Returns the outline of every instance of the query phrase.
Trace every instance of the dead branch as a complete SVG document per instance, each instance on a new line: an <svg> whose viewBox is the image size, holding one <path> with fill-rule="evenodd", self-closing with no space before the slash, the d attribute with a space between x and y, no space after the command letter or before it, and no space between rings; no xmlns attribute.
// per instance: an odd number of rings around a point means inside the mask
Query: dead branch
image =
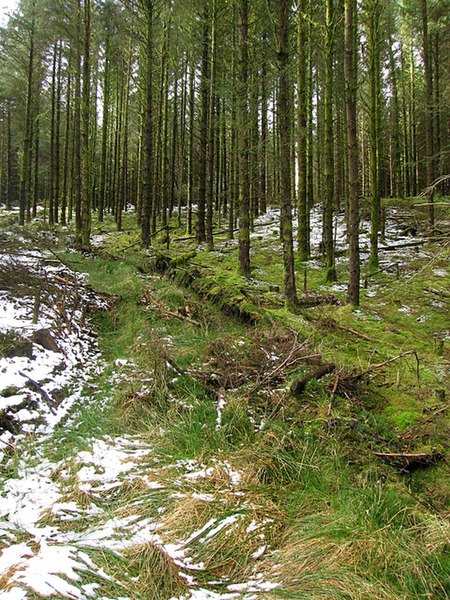
<svg viewBox="0 0 450 600"><path fill-rule="evenodd" d="M446 181L450 180L450 174L446 174L439 177L433 181L430 185L425 188L420 192L419 196L426 196L432 194L439 185L446 182Z"/></svg>
<svg viewBox="0 0 450 600"><path fill-rule="evenodd" d="M434 294L437 295L442 298L446 299L450 299L450 293L448 293L443 290L438 290L434 288L426 287L424 287L423 290Z"/></svg>
<svg viewBox="0 0 450 600"><path fill-rule="evenodd" d="M12 444L7 441L4 440L0 438L0 441L9 448L14 451L16 451L16 447Z"/></svg>
<svg viewBox="0 0 450 600"><path fill-rule="evenodd" d="M153 305L158 311L161 311L159 315L160 318L174 318L182 320L190 323L196 326L200 326L200 322L196 321L187 315L180 312L167 311L162 303L155 298L150 292L149 290L144 290L144 297L148 303Z"/></svg>
<svg viewBox="0 0 450 600"><path fill-rule="evenodd" d="M160 318L174 318L185 321L196 326L200 326L199 322L192 319L186 315L181 314L183 313L178 313L170 311L166 311L158 314L159 319Z"/></svg>
<svg viewBox="0 0 450 600"><path fill-rule="evenodd" d="M374 370L380 369L389 364L406 356L414 355L416 359L416 373L418 381L420 380L420 373L419 371L420 363L417 352L414 350L410 350L402 353L381 363L376 364L371 366L364 374L367 374Z"/></svg>
<svg viewBox="0 0 450 600"><path fill-rule="evenodd" d="M304 390L306 386L311 380L315 379L317 380L330 373L335 370L335 365L332 363L327 363L312 371L311 371L301 378L293 381L290 388L291 393L297 396L301 394Z"/></svg>
<svg viewBox="0 0 450 600"><path fill-rule="evenodd" d="M35 391L39 393L44 400L48 406L52 414L56 416L56 412L54 408L54 403L52 399L46 391L35 381L27 375L21 371L18 371L20 375L28 380L31 386Z"/></svg>
<svg viewBox="0 0 450 600"><path fill-rule="evenodd" d="M319 326L322 326L329 329L337 329L349 333L367 341L372 341L370 337L355 330L354 329L345 327L333 319L331 318L323 318L318 321Z"/></svg>
<svg viewBox="0 0 450 600"><path fill-rule="evenodd" d="M327 412L327 416L330 416L332 412L332 404L337 392L338 387L339 383L339 373L337 373L333 387L331 396Z"/></svg>
<svg viewBox="0 0 450 600"><path fill-rule="evenodd" d="M307 342L298 343L298 337L296 334L295 340L287 357L282 362L275 366L273 370L260 379L256 383L250 391L252 393L264 385L265 385L278 378L283 370L294 365L300 360L312 357L297 356L299 355L297 354L307 346Z"/></svg>

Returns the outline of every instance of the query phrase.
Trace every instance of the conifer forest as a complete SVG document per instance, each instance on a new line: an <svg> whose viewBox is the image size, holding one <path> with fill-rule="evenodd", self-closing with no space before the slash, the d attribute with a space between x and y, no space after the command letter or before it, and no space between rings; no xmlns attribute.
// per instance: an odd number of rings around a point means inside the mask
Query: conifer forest
<svg viewBox="0 0 450 600"><path fill-rule="evenodd" d="M406 600L450 597L449 360L450 321L449 0L4 0L0 20L0 597L11 600L50 598L80 600Z"/></svg>

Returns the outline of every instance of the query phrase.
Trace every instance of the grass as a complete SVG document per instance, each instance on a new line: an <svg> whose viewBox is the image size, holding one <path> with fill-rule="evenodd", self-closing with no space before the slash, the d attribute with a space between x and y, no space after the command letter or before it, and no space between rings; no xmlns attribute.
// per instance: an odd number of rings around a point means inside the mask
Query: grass
<svg viewBox="0 0 450 600"><path fill-rule="evenodd" d="M417 257L397 280L393 271L371 278L360 310L330 305L304 310L297 316L286 311L277 290L282 281L281 259L262 236L254 240L253 273L256 280L247 282L236 274L236 250L219 238L215 254L199 252L191 259L215 284L208 292L209 300L166 279L140 276L135 267L143 261L133 244L137 239L130 214L125 216L125 234L114 233L110 220L100 226L109 234L101 257L62 254L64 261L89 274L89 284L107 297L111 310L95 314L94 321L108 366L97 382L96 400L81 405L69 426L61 426L56 433L56 447L47 450L54 459L65 461L67 497L81 504L90 501L75 485L77 465L69 461L95 437L136 433L154 449L149 457L142 458L141 471L164 488L150 489L141 477L124 482L115 492L96 500L112 516L139 515L157 520L162 543L184 543L188 558L205 566L194 574L198 583L225 592L227 582L244 583L259 573L280 587L260 594L261 598L388 600L448 597L448 528L442 516L448 500L448 476L440 466L402 476L373 456L373 450L415 450L445 443L445 421L426 419L442 406L444 358L434 336L445 330L446 307L423 308L423 287L444 287L444 280L433 271L445 267L445 256L435 247L428 247L433 259ZM268 336L272 325L292 329L326 360L336 362L341 373L371 371L354 391L331 398L333 378L310 382L300 399L285 393L290 380L311 368L300 365L275 387L249 394L249 381L227 390L219 427L216 395L195 372L213 370L213 349L224 345L243 367L255 359L255 333ZM183 594L187 588L179 567L160 543L150 541L118 555L92 548L87 553L112 576L111 582L98 578L100 596L166 599ZM256 327L222 313L219 300L224 289L234 296L243 287L246 291L246 310L263 312L263 319ZM307 267L307 288L329 294L321 269ZM413 349L419 355L419 380L413 355L404 356L378 370L373 366ZM187 309L198 325L163 314ZM172 252L182 264L190 246ZM346 263L338 262L338 277L345 281ZM323 326L323 319L333 319L341 328ZM127 359L127 364L111 367L117 359ZM157 303L143 299L146 289ZM405 303L412 313L398 311ZM342 300L346 292L332 292Z"/></svg>

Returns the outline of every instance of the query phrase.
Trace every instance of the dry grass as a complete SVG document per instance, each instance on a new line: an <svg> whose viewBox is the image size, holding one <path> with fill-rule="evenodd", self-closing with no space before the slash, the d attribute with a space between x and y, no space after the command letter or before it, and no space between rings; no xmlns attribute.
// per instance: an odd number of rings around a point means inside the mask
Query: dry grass
<svg viewBox="0 0 450 600"><path fill-rule="evenodd" d="M166 553L162 547L152 542L150 542L134 547L127 551L124 556L127 561L129 567L129 571L135 575L135 587L131 592L133 597L147 598L154 600L167 600L172 597L181 595L187 588L186 582L179 574L179 568L171 557Z"/></svg>
<svg viewBox="0 0 450 600"><path fill-rule="evenodd" d="M162 521L162 528L164 532L169 532L177 539L186 539L195 531L199 530L211 519L217 516L219 502L207 501L190 495L178 499L175 505L164 517Z"/></svg>
<svg viewBox="0 0 450 600"><path fill-rule="evenodd" d="M361 525L356 524L353 530L349 529L348 519L334 520L331 512L314 515L302 523L301 519L287 531L277 553L275 568L270 560L261 566L268 574L268 579L280 582L288 597L313 600L320 598L334 600L338 598L356 600L409 600L413 599L411 578L426 591L420 597L445 598L444 582L438 579L428 563L428 558L433 556L448 543L449 527L444 527L437 521L416 526L415 537L407 536L400 530L390 531L394 518L386 526L374 531L365 531ZM398 514L395 518L402 519L404 515ZM340 530L342 535L336 535Z"/></svg>

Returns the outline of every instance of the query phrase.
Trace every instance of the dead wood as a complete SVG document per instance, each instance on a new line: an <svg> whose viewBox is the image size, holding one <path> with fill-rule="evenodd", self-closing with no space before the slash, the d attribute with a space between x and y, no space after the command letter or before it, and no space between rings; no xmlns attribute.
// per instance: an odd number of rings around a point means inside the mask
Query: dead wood
<svg viewBox="0 0 450 600"><path fill-rule="evenodd" d="M193 319L187 314L188 308L182 309L186 312L176 311L178 312L170 311L166 310L163 304L152 295L149 290L144 290L144 297L146 301L159 311L159 318L174 318L182 320L190 323L196 326L200 326L199 322Z"/></svg>
<svg viewBox="0 0 450 600"><path fill-rule="evenodd" d="M333 401L337 393L339 382L339 373L337 373L336 376L331 395L330 401L328 406L327 415L328 416L330 416L332 412L332 407Z"/></svg>
<svg viewBox="0 0 450 600"><path fill-rule="evenodd" d="M420 378L420 370L419 372L420 363L417 352L415 350L411 350L402 353L381 363L375 364L365 371L365 373L370 373L371 371L380 369L389 364L404 357L413 355L416 360L416 375L419 382Z"/></svg>
<svg viewBox="0 0 450 600"><path fill-rule="evenodd" d="M450 180L450 174L445 174L440 176L436 179L428 186L421 191L419 195L420 196L428 196L431 194L433 194L438 186Z"/></svg>
<svg viewBox="0 0 450 600"><path fill-rule="evenodd" d="M298 336L296 336L293 344L287 356L283 359L270 371L262 377L258 376L258 380L253 387L250 392L251 393L262 387L269 385L273 382L283 378L283 372L287 369L296 365L301 361L321 356L317 354L306 356L300 356L307 346L307 342L298 343Z"/></svg>
<svg viewBox="0 0 450 600"><path fill-rule="evenodd" d="M185 321L196 326L200 326L199 322L192 319L186 315L182 314L183 313L168 311L164 311L166 312L160 312L158 315L159 318L174 318Z"/></svg>
<svg viewBox="0 0 450 600"><path fill-rule="evenodd" d="M48 406L52 414L56 416L56 412L54 407L54 403L52 399L46 391L35 381L27 375L21 371L18 373L23 377L27 379L30 385L35 391L39 393Z"/></svg>
<svg viewBox="0 0 450 600"><path fill-rule="evenodd" d="M439 452L423 453L398 453L374 452L375 455L385 460L393 466L404 471L413 470L420 467L425 467L434 465L438 462L443 459L443 454Z"/></svg>
<svg viewBox="0 0 450 600"><path fill-rule="evenodd" d="M427 238L419 240L416 240L412 242L406 242L401 244L393 245L384 245L386 246L380 245L379 247L379 251L394 251L398 249L400 249L412 247L417 247L425 244L430 240Z"/></svg>
<svg viewBox="0 0 450 600"><path fill-rule="evenodd" d="M290 390L292 394L297 396L301 394L305 389L307 384L312 380L316 380L320 379L326 375L329 374L335 370L335 365L332 363L327 363L322 365L318 368L314 370L307 373L306 375L299 379L294 380L291 385Z"/></svg>
<svg viewBox="0 0 450 600"><path fill-rule="evenodd" d="M339 305L340 303L338 299L334 295L330 294L325 295L321 294L307 293L302 296L298 298L298 303L300 308L309 308L319 306L326 304L335 305Z"/></svg>
<svg viewBox="0 0 450 600"><path fill-rule="evenodd" d="M442 298L446 299L450 299L450 293L447 292L443 290L438 290L434 288L426 287L423 288L423 290L436 295Z"/></svg>
<svg viewBox="0 0 450 600"><path fill-rule="evenodd" d="M337 322L331 318L324 318L318 320L318 326L328 329L335 329L347 332L358 337L367 341L372 341L370 337L355 330L351 328L345 327Z"/></svg>

